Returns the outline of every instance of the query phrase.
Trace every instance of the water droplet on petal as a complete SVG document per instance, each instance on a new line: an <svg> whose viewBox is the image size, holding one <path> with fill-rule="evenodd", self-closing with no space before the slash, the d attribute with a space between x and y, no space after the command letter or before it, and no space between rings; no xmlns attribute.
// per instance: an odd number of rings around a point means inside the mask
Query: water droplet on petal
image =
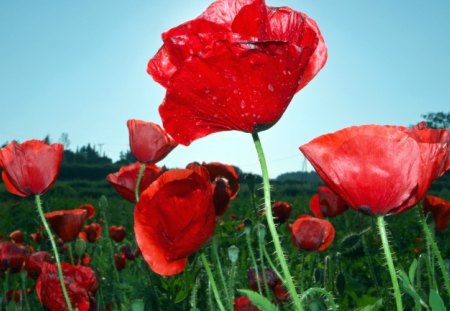
<svg viewBox="0 0 450 311"><path fill-rule="evenodd" d="M240 104L240 107L243 109L245 109L246 105L245 101L243 99Z"/></svg>
<svg viewBox="0 0 450 311"><path fill-rule="evenodd" d="M270 92L274 92L274 87L270 82L268 85L268 89Z"/></svg>

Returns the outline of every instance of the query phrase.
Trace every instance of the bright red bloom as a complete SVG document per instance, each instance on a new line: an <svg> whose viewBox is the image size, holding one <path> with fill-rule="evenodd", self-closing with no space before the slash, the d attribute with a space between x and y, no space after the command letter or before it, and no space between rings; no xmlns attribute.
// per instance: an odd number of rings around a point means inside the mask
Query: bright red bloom
<svg viewBox="0 0 450 311"><path fill-rule="evenodd" d="M291 235L293 243L299 250L314 251L322 251L328 248L334 240L335 234L335 230L333 226L329 221L317 218L307 215L300 215L294 223L290 227Z"/></svg>
<svg viewBox="0 0 450 311"><path fill-rule="evenodd" d="M450 202L443 199L435 196L428 195L424 197L423 203L423 209L425 214L430 213L432 214L435 222L436 229L439 231L444 231L448 226L450 222Z"/></svg>
<svg viewBox="0 0 450 311"><path fill-rule="evenodd" d="M89 225L85 225L82 232L80 232L79 238L83 240L93 243L100 239L101 238L102 226L98 223L93 223Z"/></svg>
<svg viewBox="0 0 450 311"><path fill-rule="evenodd" d="M98 282L94 272L90 267L74 266L66 263L62 263L62 267L64 276L64 282L73 308L79 311L88 311L90 307L92 298L98 287ZM41 267L42 268L42 272L36 284L36 293L42 305L51 310L63 311L67 310L67 306L65 302L57 272L57 268L56 265L50 264L44 262Z"/></svg>
<svg viewBox="0 0 450 311"><path fill-rule="evenodd" d="M22 231L20 230L16 230L12 232L11 232L9 236L12 240L16 243L22 244L24 241L24 235Z"/></svg>
<svg viewBox="0 0 450 311"><path fill-rule="evenodd" d="M86 210L86 219L92 219L94 217L95 213L95 209L93 205L89 204L84 204L78 207L80 209Z"/></svg>
<svg viewBox="0 0 450 311"><path fill-rule="evenodd" d="M123 270L125 267L127 262L127 258L126 258L125 254L121 253L119 254L114 254L114 261L116 269L119 271Z"/></svg>
<svg viewBox="0 0 450 311"><path fill-rule="evenodd" d="M76 239L83 226L84 221L86 217L87 212L83 209L74 209L70 210L62 210L45 213L45 217L49 223L52 229L64 242L71 241Z"/></svg>
<svg viewBox="0 0 450 311"><path fill-rule="evenodd" d="M28 255L28 252L26 248L19 244L14 243L10 242L0 242L0 271L4 271L8 270L13 273L20 272Z"/></svg>
<svg viewBox="0 0 450 311"><path fill-rule="evenodd" d="M200 16L165 32L162 36L164 43L160 50L149 62L147 72L159 83L167 89L166 96L159 110L165 130L178 142L187 145L197 139L219 131L237 130L251 133L269 128L279 120L295 94L311 80L325 64L327 57L327 49L316 23L306 15L286 7L267 7L263 0L217 0Z"/></svg>
<svg viewBox="0 0 450 311"><path fill-rule="evenodd" d="M128 120L127 124L129 131L129 139L131 152L137 160L143 163L156 163L166 157L178 144L158 125L154 123L137 120Z"/></svg>
<svg viewBox="0 0 450 311"><path fill-rule="evenodd" d="M187 257L201 247L214 233L215 223L215 215L210 180L206 169L200 167L194 170L188 169L177 169L168 171L162 175L143 192L139 201L136 206L134 216L134 229L137 243L146 261L155 273L162 275L173 275L182 272L187 263Z"/></svg>
<svg viewBox="0 0 450 311"><path fill-rule="evenodd" d="M56 180L62 160L63 154L63 145L57 144L47 145L45 142L37 140L30 140L19 144L14 141L10 143L5 147L0 150L0 166L3 170L2 177L8 191L13 194L24 197L32 195L44 194L50 189Z"/></svg>
<svg viewBox="0 0 450 311"><path fill-rule="evenodd" d="M44 251L39 251L41 252L36 252L30 255L26 258L26 260L24 268L27 272L29 277L33 279L37 279L39 276L41 272L41 266L43 262L51 263L51 258L48 252Z"/></svg>
<svg viewBox="0 0 450 311"><path fill-rule="evenodd" d="M141 163L137 162L137 163L130 165L121 167L117 173L110 174L105 178L123 198L131 202L135 202L135 190L140 168ZM161 168L153 164L148 164L145 169L144 174L141 180L139 188L139 193L141 193L165 171L165 167Z"/></svg>
<svg viewBox="0 0 450 311"><path fill-rule="evenodd" d="M234 301L234 311L261 311L260 309L253 305L248 297L244 296L244 297L235 298Z"/></svg>
<svg viewBox="0 0 450 311"><path fill-rule="evenodd" d="M125 227L121 226L116 226L112 225L114 226L110 226L109 230L109 234L111 239L117 242L121 242L125 237L126 235L126 231Z"/></svg>
<svg viewBox="0 0 450 311"><path fill-rule="evenodd" d="M313 196L310 201L309 206L312 213L317 217L321 218L328 217L332 218L337 216L345 212L349 207L346 202L329 188L327 187L319 187L318 193Z"/></svg>
<svg viewBox="0 0 450 311"><path fill-rule="evenodd" d="M441 142L432 142L424 137L419 130L413 130L397 126L363 125L346 128L331 134L323 135L300 147L301 150L314 167L316 171L329 187L353 208L371 215L395 214L406 210L414 205L425 194L424 190L428 188L432 180L443 173L449 143L445 141ZM435 133L430 129L426 129L427 134Z"/></svg>
<svg viewBox="0 0 450 311"><path fill-rule="evenodd" d="M276 202L272 205L272 211L275 222L279 224L285 223L289 218L292 211L293 206L287 202L280 201Z"/></svg>
<svg viewBox="0 0 450 311"><path fill-rule="evenodd" d="M239 176L233 166L215 162L207 163L203 162L201 165L197 163L192 163L187 166L188 169L192 169L194 170L199 166L206 168L209 174L211 183L212 183L213 199L215 208L216 216L222 216L229 207L229 202L236 198L240 188Z"/></svg>

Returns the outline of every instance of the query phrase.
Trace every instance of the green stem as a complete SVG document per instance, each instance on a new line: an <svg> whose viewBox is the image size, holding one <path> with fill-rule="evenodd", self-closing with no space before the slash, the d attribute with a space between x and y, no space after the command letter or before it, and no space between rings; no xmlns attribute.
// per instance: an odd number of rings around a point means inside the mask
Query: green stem
<svg viewBox="0 0 450 311"><path fill-rule="evenodd" d="M141 181L143 177L146 165L145 163L141 163L141 165L139 171L138 177L136 183L135 192L135 196L136 204L139 200L139 189Z"/></svg>
<svg viewBox="0 0 450 311"><path fill-rule="evenodd" d="M55 258L56 262L57 269L61 287L65 301L69 311L73 311L67 290L64 281L64 277L59 256L58 250L50 228L48 223L44 215L40 195L35 195L35 201L39 216L43 224L50 241Z"/></svg>
<svg viewBox="0 0 450 311"><path fill-rule="evenodd" d="M257 229L259 254L260 260L261 270L262 268L263 274L262 272L264 284L266 296L269 300L271 298L271 294L269 288L266 274L266 270L265 266L263 250L263 245L265 241L263 241L264 237L261 233L262 227L263 225L258 222Z"/></svg>
<svg viewBox="0 0 450 311"><path fill-rule="evenodd" d="M219 275L226 298L227 304L229 307L231 303L232 304L228 291L228 289L223 272L223 271L221 263L218 252L218 245L217 238L215 235L212 240L212 251L214 259L215 259L218 270Z"/></svg>
<svg viewBox="0 0 450 311"><path fill-rule="evenodd" d="M70 260L72 265L74 265L74 261L72 247L71 243L69 241L68 246Z"/></svg>
<svg viewBox="0 0 450 311"><path fill-rule="evenodd" d="M225 308L222 303L220 299L219 293L214 279L213 275L206 257L204 253L203 252L200 256L201 259L206 271L215 299L218 306L221 311L225 311Z"/></svg>
<svg viewBox="0 0 450 311"><path fill-rule="evenodd" d="M303 311L302 305L298 295L285 259L278 234L275 225L272 214L270 191L270 184L269 177L266 160L260 140L257 132L253 132L252 136L258 156L261 168L263 180L264 198L265 204L266 218L269 230L271 234L276 254L283 272L285 283L296 310Z"/></svg>
<svg viewBox="0 0 450 311"><path fill-rule="evenodd" d="M402 302L400 289L394 265L390 248L387 236L385 224L384 219L384 215L379 215L381 216L377 216L377 223L385 255L386 260L394 290L394 294L396 303L397 311L403 311L403 307Z"/></svg>
<svg viewBox="0 0 450 311"><path fill-rule="evenodd" d="M448 272L447 272L443 258L435 241L432 233L426 222L426 220L422 210L419 207L419 212L421 217L421 221L424 232L429 243L438 262L444 281L448 296L450 299L450 281Z"/></svg>
<svg viewBox="0 0 450 311"><path fill-rule="evenodd" d="M254 253L252 248L250 236L250 234L249 232L245 234L246 236L246 241L248 249L255 271L255 276L258 290L259 294L263 295L262 294L262 291L261 287L259 274L258 267Z"/></svg>

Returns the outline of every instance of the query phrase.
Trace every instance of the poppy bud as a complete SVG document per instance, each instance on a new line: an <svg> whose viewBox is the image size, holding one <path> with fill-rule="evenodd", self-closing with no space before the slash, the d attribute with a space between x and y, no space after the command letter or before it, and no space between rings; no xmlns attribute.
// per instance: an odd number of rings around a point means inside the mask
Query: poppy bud
<svg viewBox="0 0 450 311"><path fill-rule="evenodd" d="M325 220L306 215L300 215L294 223L290 227L291 235L293 243L299 250L314 251L322 251L329 247L333 241L335 236L335 230L331 223Z"/></svg>
<svg viewBox="0 0 450 311"><path fill-rule="evenodd" d="M125 238L126 234L126 232L125 227L121 226L110 226L109 231L110 238L115 241L119 243Z"/></svg>

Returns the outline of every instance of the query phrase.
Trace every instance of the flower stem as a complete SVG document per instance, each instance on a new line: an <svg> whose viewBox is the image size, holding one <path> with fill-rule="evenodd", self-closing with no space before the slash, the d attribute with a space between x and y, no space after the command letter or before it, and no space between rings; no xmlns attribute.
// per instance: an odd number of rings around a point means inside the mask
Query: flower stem
<svg viewBox="0 0 450 311"><path fill-rule="evenodd" d="M202 253L200 257L204 266L213 292L216 302L218 306L221 311L225 311L225 308L222 303L220 299L219 293L213 275L206 257L204 253Z"/></svg>
<svg viewBox="0 0 450 311"><path fill-rule="evenodd" d="M246 242L250 256L251 260L255 270L255 275L258 291L260 295L262 295L262 291L261 287L259 274L258 267L254 253L253 249L252 248L250 236L250 232L248 232L244 235L246 235Z"/></svg>
<svg viewBox="0 0 450 311"><path fill-rule="evenodd" d="M136 204L139 200L139 190L140 184L144 174L145 168L146 167L145 163L141 163L137 180L135 190L135 196Z"/></svg>
<svg viewBox="0 0 450 311"><path fill-rule="evenodd" d="M35 195L35 201L38 212L47 234L51 243L52 249L55 257L58 274L63 295L69 311L73 311L67 290L64 281L64 277L59 256L58 250L50 228L48 223L44 215L41 200L40 195Z"/></svg>
<svg viewBox="0 0 450 311"><path fill-rule="evenodd" d="M228 305L232 304L228 291L228 288L225 279L220 259L218 252L218 241L216 236L215 235L212 239L212 251L214 259L215 259L218 270L219 275L225 295L226 300Z"/></svg>
<svg viewBox="0 0 450 311"><path fill-rule="evenodd" d="M385 255L386 260L394 290L394 294L396 303L397 310L402 311L403 308L400 289L397 276L394 265L390 248L387 236L385 224L384 219L384 215L379 215L381 216L377 216L377 223Z"/></svg>
<svg viewBox="0 0 450 311"><path fill-rule="evenodd" d="M266 218L269 230L271 234L276 253L284 276L285 284L287 288L291 298L297 311L303 311L302 305L298 295L285 259L278 234L273 220L271 204L270 189L270 184L269 177L266 160L260 140L257 132L253 132L252 135L255 146L258 156L261 168L263 180L264 198L265 204Z"/></svg>
<svg viewBox="0 0 450 311"><path fill-rule="evenodd" d="M419 213L421 217L421 223L428 242L431 246L433 252L438 262L444 281L445 286L449 297L450 299L450 281L448 272L447 272L443 258L435 241L432 233L426 222L426 220L422 210L421 210L419 206Z"/></svg>

